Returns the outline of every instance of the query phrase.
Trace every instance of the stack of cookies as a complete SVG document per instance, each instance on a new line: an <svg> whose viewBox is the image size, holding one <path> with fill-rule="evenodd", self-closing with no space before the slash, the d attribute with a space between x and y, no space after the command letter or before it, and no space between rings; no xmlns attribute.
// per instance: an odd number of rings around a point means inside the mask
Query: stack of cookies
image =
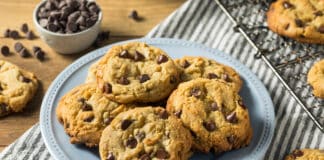
<svg viewBox="0 0 324 160"><path fill-rule="evenodd" d="M247 109L238 93L242 85L239 74L229 67L206 58L200 57L184 57L180 59L173 60L161 49L139 42L134 42L113 47L101 59L90 67L86 83L76 87L61 98L57 108L57 118L63 125L66 132L71 138L71 143L84 144L89 147L99 146L100 156L102 160L117 160L138 159L142 160L159 159L186 160L191 156L193 151L220 153L246 146L250 143L252 136L252 130Z"/></svg>

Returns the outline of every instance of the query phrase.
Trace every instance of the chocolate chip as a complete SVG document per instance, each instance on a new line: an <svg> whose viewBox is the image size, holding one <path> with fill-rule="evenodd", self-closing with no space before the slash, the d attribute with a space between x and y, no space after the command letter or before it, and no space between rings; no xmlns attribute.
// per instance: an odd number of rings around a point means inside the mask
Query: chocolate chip
<svg viewBox="0 0 324 160"><path fill-rule="evenodd" d="M91 116L86 118L85 117L84 122L92 122L94 118L94 116Z"/></svg>
<svg viewBox="0 0 324 160"><path fill-rule="evenodd" d="M76 24L83 26L86 26L86 21L84 17L82 16L78 16L80 17L76 20Z"/></svg>
<svg viewBox="0 0 324 160"><path fill-rule="evenodd" d="M186 68L190 66L190 64L187 60L183 60L185 61L180 65L184 68Z"/></svg>
<svg viewBox="0 0 324 160"><path fill-rule="evenodd" d="M210 79L214 79L219 77L215 74L213 73L208 73L207 78Z"/></svg>
<svg viewBox="0 0 324 160"><path fill-rule="evenodd" d="M236 112L234 112L230 113L230 114L226 116L226 120L231 123L237 123L238 121L236 114Z"/></svg>
<svg viewBox="0 0 324 160"><path fill-rule="evenodd" d="M136 51L135 50L134 59L136 61L141 61L145 59L144 54L143 56L140 52Z"/></svg>
<svg viewBox="0 0 324 160"><path fill-rule="evenodd" d="M22 48L19 53L20 56L24 58L29 57L30 54L26 48Z"/></svg>
<svg viewBox="0 0 324 160"><path fill-rule="evenodd" d="M173 75L171 75L170 78L170 83L173 84L177 82L177 78Z"/></svg>
<svg viewBox="0 0 324 160"><path fill-rule="evenodd" d="M123 76L119 78L117 82L118 83L123 85L127 85L131 83L130 82L127 78L128 77Z"/></svg>
<svg viewBox="0 0 324 160"><path fill-rule="evenodd" d="M317 29L318 31L319 32L323 34L324 32L324 26L323 25L321 26Z"/></svg>
<svg viewBox="0 0 324 160"><path fill-rule="evenodd" d="M303 21L299 19L295 19L295 24L296 22L297 27L303 27L304 25Z"/></svg>
<svg viewBox="0 0 324 160"><path fill-rule="evenodd" d="M92 111L93 110L91 105L85 102L84 102L81 107L83 111Z"/></svg>
<svg viewBox="0 0 324 160"><path fill-rule="evenodd" d="M31 40L35 38L35 36L33 32L32 31L28 31L26 35L26 38L29 40Z"/></svg>
<svg viewBox="0 0 324 160"><path fill-rule="evenodd" d="M283 2L283 7L287 9L294 7L292 4L286 1Z"/></svg>
<svg viewBox="0 0 324 160"><path fill-rule="evenodd" d="M109 83L105 83L103 86L103 92L107 94L112 93L112 85Z"/></svg>
<svg viewBox="0 0 324 160"><path fill-rule="evenodd" d="M138 139L138 141L142 141L145 137L145 133L144 132L140 132L136 134L136 136Z"/></svg>
<svg viewBox="0 0 324 160"><path fill-rule="evenodd" d="M198 98L201 94L202 96L202 93L200 89L198 88L192 88L190 91L190 95L195 97Z"/></svg>
<svg viewBox="0 0 324 160"><path fill-rule="evenodd" d="M197 138L197 136L195 132L191 130L189 130L191 135L193 136L191 137Z"/></svg>
<svg viewBox="0 0 324 160"><path fill-rule="evenodd" d="M121 58L127 58L131 59L132 58L128 51L127 50L123 50L118 56Z"/></svg>
<svg viewBox="0 0 324 160"><path fill-rule="evenodd" d="M164 119L168 119L169 114L168 114L166 110L163 111L159 113L160 117L160 118Z"/></svg>
<svg viewBox="0 0 324 160"><path fill-rule="evenodd" d="M107 157L106 160L115 160L115 157L112 152L110 152Z"/></svg>
<svg viewBox="0 0 324 160"><path fill-rule="evenodd" d="M216 128L216 126L214 122L210 121L211 122L203 122L203 126L209 131L210 131L210 132L215 130Z"/></svg>
<svg viewBox="0 0 324 160"><path fill-rule="evenodd" d="M109 125L112 121L114 118L113 117L109 117L104 119L104 123L105 125Z"/></svg>
<svg viewBox="0 0 324 160"><path fill-rule="evenodd" d="M173 114L177 117L180 118L182 113L182 110L178 110L180 111L177 111Z"/></svg>
<svg viewBox="0 0 324 160"><path fill-rule="evenodd" d="M323 16L323 12L321 11L317 11L313 13L315 14L313 15L318 16Z"/></svg>
<svg viewBox="0 0 324 160"><path fill-rule="evenodd" d="M10 54L10 50L8 46L5 45L1 47L1 54L5 56L9 55Z"/></svg>
<svg viewBox="0 0 324 160"><path fill-rule="evenodd" d="M58 31L59 27L53 23L49 23L47 27L48 30L52 32L54 32Z"/></svg>
<svg viewBox="0 0 324 160"><path fill-rule="evenodd" d="M86 20L86 26L89 27L93 26L96 22L97 21L97 17L91 17L87 19Z"/></svg>
<svg viewBox="0 0 324 160"><path fill-rule="evenodd" d="M32 80L23 76L19 76L19 81L26 83L32 82L30 81Z"/></svg>
<svg viewBox="0 0 324 160"><path fill-rule="evenodd" d="M21 29L21 30L23 33L27 33L29 29L28 30L28 26L26 23L22 24Z"/></svg>
<svg viewBox="0 0 324 160"><path fill-rule="evenodd" d="M233 144L234 143L236 138L235 137L234 135L229 135L231 136L227 137L227 141L231 144Z"/></svg>
<svg viewBox="0 0 324 160"><path fill-rule="evenodd" d="M19 52L25 47L21 44L23 43L17 42L16 42L14 46L14 48L16 52Z"/></svg>
<svg viewBox="0 0 324 160"><path fill-rule="evenodd" d="M218 106L216 102L214 102L210 104L210 107L212 111L217 111L218 110Z"/></svg>
<svg viewBox="0 0 324 160"><path fill-rule="evenodd" d="M83 104L84 102L85 104L86 99L84 98L79 98L78 101L79 102Z"/></svg>
<svg viewBox="0 0 324 160"><path fill-rule="evenodd" d="M121 124L121 128L122 130L126 130L132 123L134 121L130 120L126 120L128 119L124 120L123 120Z"/></svg>
<svg viewBox="0 0 324 160"><path fill-rule="evenodd" d="M11 38L16 39L20 38L20 37L19 33L15 30L11 31L10 32L10 36Z"/></svg>
<svg viewBox="0 0 324 160"><path fill-rule="evenodd" d="M132 149L136 147L137 145L137 141L134 137L130 137L126 142L126 146Z"/></svg>
<svg viewBox="0 0 324 160"><path fill-rule="evenodd" d="M157 150L155 154L155 157L161 159L168 159L170 156L168 152L166 151L164 150L166 149L161 148Z"/></svg>
<svg viewBox="0 0 324 160"><path fill-rule="evenodd" d="M157 60L158 65L159 64L164 63L168 61L168 57L164 55L160 55Z"/></svg>
<svg viewBox="0 0 324 160"><path fill-rule="evenodd" d="M55 4L51 3L53 2L48 1L45 3L45 7L47 10L51 10L55 9Z"/></svg>
<svg viewBox="0 0 324 160"><path fill-rule="evenodd" d="M246 107L243 102L242 100L238 100L238 104L244 109L246 109Z"/></svg>
<svg viewBox="0 0 324 160"><path fill-rule="evenodd" d="M136 20L136 21L140 19L136 10L132 10L129 15L128 17L134 19L132 20Z"/></svg>
<svg viewBox="0 0 324 160"><path fill-rule="evenodd" d="M146 154L142 154L139 159L142 160L151 160L151 158L149 154L145 153Z"/></svg>
<svg viewBox="0 0 324 160"><path fill-rule="evenodd" d="M45 59L45 53L41 50L37 51L35 54L36 58L42 61Z"/></svg>
<svg viewBox="0 0 324 160"><path fill-rule="evenodd" d="M6 29L4 33L4 37L7 38L11 37L10 36L10 29Z"/></svg>
<svg viewBox="0 0 324 160"><path fill-rule="evenodd" d="M40 19L39 22L40 26L44 28L48 25L48 20L44 18L42 19Z"/></svg>
<svg viewBox="0 0 324 160"><path fill-rule="evenodd" d="M100 11L99 7L96 5L90 5L92 6L88 6L90 7L88 8L90 12L97 13Z"/></svg>
<svg viewBox="0 0 324 160"><path fill-rule="evenodd" d="M294 150L292 154L295 158L298 157L299 157L303 156L303 152L300 150Z"/></svg>
<svg viewBox="0 0 324 160"><path fill-rule="evenodd" d="M150 78L148 74L143 74L139 76L139 79L140 83L143 83L149 80L150 80Z"/></svg>
<svg viewBox="0 0 324 160"><path fill-rule="evenodd" d="M74 33L78 30L78 27L76 23L74 22L68 22L66 28L67 26L67 31Z"/></svg>

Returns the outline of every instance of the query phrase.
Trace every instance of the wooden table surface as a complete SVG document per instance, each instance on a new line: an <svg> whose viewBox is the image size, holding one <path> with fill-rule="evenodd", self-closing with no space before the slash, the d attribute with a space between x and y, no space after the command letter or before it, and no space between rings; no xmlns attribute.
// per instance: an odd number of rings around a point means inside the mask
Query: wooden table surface
<svg viewBox="0 0 324 160"><path fill-rule="evenodd" d="M14 114L0 119L0 152L2 150L25 132L26 130L39 121L39 117L40 105L48 87L58 74L67 66L72 62L89 51L96 48L91 48L81 53L73 55L60 55L54 51L38 38L33 40L27 40L23 38L18 40L13 40L8 38L4 38L3 33L7 28L20 30L20 28L23 23L27 23L31 30L35 31L32 21L32 13L35 6L41 0L7 0L5 1L0 1L0 46L7 44L12 52L7 58L0 54L0 59L9 61L27 70L34 72L40 81L40 87L36 95L23 112ZM168 15L182 4L185 0L116 0L97 0L103 12L102 30L109 30L111 34L110 39L104 44L109 44L114 42L141 37L143 36ZM34 57L26 58L21 58L18 54L14 52L13 46L16 41L21 41L27 49L31 50L33 45L40 46L46 53L47 61L41 62ZM137 10L140 16L144 16L144 20L140 22L136 22L128 18L128 14L134 9Z"/></svg>

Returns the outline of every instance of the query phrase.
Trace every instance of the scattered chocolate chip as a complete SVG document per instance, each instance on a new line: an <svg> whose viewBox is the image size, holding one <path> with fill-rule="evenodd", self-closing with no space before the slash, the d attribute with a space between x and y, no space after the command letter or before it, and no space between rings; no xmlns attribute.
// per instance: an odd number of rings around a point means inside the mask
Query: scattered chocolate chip
<svg viewBox="0 0 324 160"><path fill-rule="evenodd" d="M30 79L23 76L19 76L19 81L26 83L28 83L32 81Z"/></svg>
<svg viewBox="0 0 324 160"><path fill-rule="evenodd" d="M313 15L318 16L323 16L323 12L321 11L317 11L313 13L315 14Z"/></svg>
<svg viewBox="0 0 324 160"><path fill-rule="evenodd" d="M106 160L115 160L115 157L112 152L110 152L107 157Z"/></svg>
<svg viewBox="0 0 324 160"><path fill-rule="evenodd" d="M303 27L304 25L303 21L299 19L295 19L295 24L296 22L297 27Z"/></svg>
<svg viewBox="0 0 324 160"><path fill-rule="evenodd" d="M215 74L213 73L208 73L207 78L210 79L214 79L219 77Z"/></svg>
<svg viewBox="0 0 324 160"><path fill-rule="evenodd" d="M177 82L177 78L173 75L171 75L170 78L170 83L173 84Z"/></svg>
<svg viewBox="0 0 324 160"><path fill-rule="evenodd" d="M134 59L136 61L141 61L145 59L144 54L143 56L140 52L136 51L135 50Z"/></svg>
<svg viewBox="0 0 324 160"><path fill-rule="evenodd" d="M123 85L127 85L131 83L130 82L127 78L128 77L123 76L119 78L117 82L118 83Z"/></svg>
<svg viewBox="0 0 324 160"><path fill-rule="evenodd" d="M244 109L246 109L246 107L243 102L242 100L238 100L238 104Z"/></svg>
<svg viewBox="0 0 324 160"><path fill-rule="evenodd" d="M142 141L145 137L145 133L144 132L140 132L136 134L136 136L138 139L138 141Z"/></svg>
<svg viewBox="0 0 324 160"><path fill-rule="evenodd" d="M38 50L35 54L36 58L42 61L45 59L45 54L42 50Z"/></svg>
<svg viewBox="0 0 324 160"><path fill-rule="evenodd" d="M105 83L103 86L103 92L107 94L112 93L112 85L109 83Z"/></svg>
<svg viewBox="0 0 324 160"><path fill-rule="evenodd" d="M136 21L140 20L140 16L139 18L138 14L136 10L132 10L129 15L128 17L131 18Z"/></svg>
<svg viewBox="0 0 324 160"><path fill-rule="evenodd" d="M21 57L26 58L27 56L28 58L30 54L26 48L22 48L19 53Z"/></svg>
<svg viewBox="0 0 324 160"><path fill-rule="evenodd" d="M177 111L173 114L177 117L180 118L182 113L182 110L178 110L180 111Z"/></svg>
<svg viewBox="0 0 324 160"><path fill-rule="evenodd" d="M124 120L123 120L121 124L121 128L122 130L126 130L132 123L134 121L130 120L126 120L128 119Z"/></svg>
<svg viewBox="0 0 324 160"><path fill-rule="evenodd" d="M132 59L132 58L128 51L127 50L123 50L118 56L121 58L127 58Z"/></svg>
<svg viewBox="0 0 324 160"><path fill-rule="evenodd" d="M15 30L11 30L13 31L10 31L10 37L14 39L16 39L20 38L20 37L19 33Z"/></svg>
<svg viewBox="0 0 324 160"><path fill-rule="evenodd" d="M168 152L166 151L164 150L166 149L161 148L157 150L155 154L155 157L161 159L168 159L170 156Z"/></svg>
<svg viewBox="0 0 324 160"><path fill-rule="evenodd" d="M303 156L303 152L300 150L294 150L292 154L294 157L299 157Z"/></svg>
<svg viewBox="0 0 324 160"><path fill-rule="evenodd" d="M14 48L16 52L19 52L25 47L21 44L23 43L17 42L14 44Z"/></svg>
<svg viewBox="0 0 324 160"><path fill-rule="evenodd" d="M200 89L198 88L192 88L190 91L190 95L195 97L198 98L202 93Z"/></svg>
<svg viewBox="0 0 324 160"><path fill-rule="evenodd" d="M137 145L137 141L134 137L130 137L126 142L126 146L132 149L136 147Z"/></svg>
<svg viewBox="0 0 324 160"><path fill-rule="evenodd" d="M6 29L4 33L4 37L7 38L11 37L10 36L10 29Z"/></svg>
<svg viewBox="0 0 324 160"><path fill-rule="evenodd" d="M230 114L226 116L226 120L231 123L237 123L238 121L236 114L236 112L234 112L230 113Z"/></svg>
<svg viewBox="0 0 324 160"><path fill-rule="evenodd" d="M236 138L235 137L234 135L229 135L231 136L227 137L227 141L231 144L233 144L234 143Z"/></svg>
<svg viewBox="0 0 324 160"><path fill-rule="evenodd" d="M109 117L104 119L104 123L105 125L109 125L112 121L114 118L113 117Z"/></svg>
<svg viewBox="0 0 324 160"><path fill-rule="evenodd" d="M214 122L210 121L211 122L203 122L203 126L209 131L210 131L210 132L215 130L216 128L216 126Z"/></svg>
<svg viewBox="0 0 324 160"><path fill-rule="evenodd" d="M29 40L31 40L35 38L35 36L33 32L32 31L28 31L26 35L26 38Z"/></svg>
<svg viewBox="0 0 324 160"><path fill-rule="evenodd" d="M160 117L160 118L164 119L168 119L169 115L165 109L164 111L163 111L159 113Z"/></svg>
<svg viewBox="0 0 324 160"><path fill-rule="evenodd" d="M187 60L183 60L185 61L180 65L184 68L186 68L190 66L190 64Z"/></svg>
<svg viewBox="0 0 324 160"><path fill-rule="evenodd" d="M323 25L321 26L317 29L318 31L319 32L323 34L324 34L324 26Z"/></svg>
<svg viewBox="0 0 324 160"><path fill-rule="evenodd" d="M159 64L164 63L168 61L168 57L164 55L160 55L157 60L158 65Z"/></svg>
<svg viewBox="0 0 324 160"><path fill-rule="evenodd" d="M1 54L5 56L9 55L10 54L10 50L8 46L5 45L1 47Z"/></svg>
<svg viewBox="0 0 324 160"><path fill-rule="evenodd" d="M217 111L218 110L218 106L216 102L214 102L210 104L210 109L213 111Z"/></svg>
<svg viewBox="0 0 324 160"><path fill-rule="evenodd" d="M23 25L22 23L21 30L23 33L27 33L29 30L28 26L25 22Z"/></svg>
<svg viewBox="0 0 324 160"><path fill-rule="evenodd" d="M145 153L146 154L142 154L139 159L142 160L151 160L151 158L149 154Z"/></svg>
<svg viewBox="0 0 324 160"><path fill-rule="evenodd" d="M84 102L81 107L83 111L92 111L93 110L91 105L85 102Z"/></svg>
<svg viewBox="0 0 324 160"><path fill-rule="evenodd" d="M294 7L292 4L286 1L283 2L283 7L287 9Z"/></svg>
<svg viewBox="0 0 324 160"><path fill-rule="evenodd" d="M91 116L86 118L85 117L84 122L92 122L94 118L94 116Z"/></svg>
<svg viewBox="0 0 324 160"><path fill-rule="evenodd" d="M143 74L139 76L139 79L140 83L143 83L149 80L150 80L150 78L148 74Z"/></svg>

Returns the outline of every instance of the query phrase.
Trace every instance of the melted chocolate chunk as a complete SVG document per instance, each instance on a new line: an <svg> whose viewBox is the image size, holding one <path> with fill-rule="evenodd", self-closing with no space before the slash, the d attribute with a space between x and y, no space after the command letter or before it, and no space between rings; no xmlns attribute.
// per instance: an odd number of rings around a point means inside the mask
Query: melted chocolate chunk
<svg viewBox="0 0 324 160"><path fill-rule="evenodd" d="M126 120L128 119L124 120L123 120L121 124L121 128L122 130L126 130L132 123L134 121L130 120Z"/></svg>
<svg viewBox="0 0 324 160"><path fill-rule="evenodd" d="M86 118L85 117L84 122L92 122L94 118L94 116L91 116Z"/></svg>
<svg viewBox="0 0 324 160"><path fill-rule="evenodd" d="M171 76L170 77L170 83L173 84L177 82L177 78L173 75Z"/></svg>
<svg viewBox="0 0 324 160"><path fill-rule="evenodd" d="M168 152L164 149L161 148L157 150L155 156L156 158L163 159L168 159L170 156Z"/></svg>
<svg viewBox="0 0 324 160"><path fill-rule="evenodd" d="M207 78L210 79L215 79L219 77L215 74L213 73L208 73Z"/></svg>
<svg viewBox="0 0 324 160"><path fill-rule="evenodd" d="M150 78L148 74L143 74L139 76L139 79L140 83L143 83L149 80L150 80Z"/></svg>
<svg viewBox="0 0 324 160"><path fill-rule="evenodd" d="M108 94L111 93L112 93L112 85L109 83L105 83L103 86L103 92Z"/></svg>
<svg viewBox="0 0 324 160"><path fill-rule="evenodd" d="M218 106L216 102L214 102L210 104L210 109L213 111L217 111L218 110Z"/></svg>
<svg viewBox="0 0 324 160"><path fill-rule="evenodd" d="M141 155L139 159L142 160L151 160L151 158L149 154L145 153Z"/></svg>
<svg viewBox="0 0 324 160"><path fill-rule="evenodd" d="M317 32L321 32L319 33L324 34L324 26L320 26L317 30L319 31Z"/></svg>
<svg viewBox="0 0 324 160"><path fill-rule="evenodd" d="M160 117L160 118L164 119L168 119L169 115L165 109L164 111L163 111L159 113Z"/></svg>
<svg viewBox="0 0 324 160"><path fill-rule="evenodd" d="M128 78L124 76L120 78L117 82L118 83L123 85L127 85L131 82L127 79Z"/></svg>
<svg viewBox="0 0 324 160"><path fill-rule="evenodd" d="M145 133L144 132L140 132L136 134L136 136L138 139L138 141L142 141L145 137Z"/></svg>
<svg viewBox="0 0 324 160"><path fill-rule="evenodd" d="M160 55L157 60L157 63L160 64L164 63L168 61L168 57L164 55Z"/></svg>
<svg viewBox="0 0 324 160"><path fill-rule="evenodd" d="M231 144L233 144L234 143L236 138L235 137L234 135L229 135L231 136L227 137L227 141Z"/></svg>
<svg viewBox="0 0 324 160"><path fill-rule="evenodd" d="M174 115L179 118L181 117L182 111L183 110L180 110L176 112L175 111Z"/></svg>
<svg viewBox="0 0 324 160"><path fill-rule="evenodd" d="M317 11L313 13L315 14L313 15L318 16L323 16L323 12L321 11Z"/></svg>
<svg viewBox="0 0 324 160"><path fill-rule="evenodd" d="M203 126L209 131L211 132L212 131L216 130L216 126L214 122L210 121L211 122L203 122Z"/></svg>
<svg viewBox="0 0 324 160"><path fill-rule="evenodd" d="M286 1L283 2L283 6L286 10L287 9L295 7L290 3Z"/></svg>
<svg viewBox="0 0 324 160"><path fill-rule="evenodd" d="M145 59L144 55L137 51L136 51L134 55L134 60L137 61L141 61Z"/></svg>
<svg viewBox="0 0 324 160"><path fill-rule="evenodd" d="M121 58L133 59L132 58L132 57L127 50L123 50L118 56Z"/></svg>
<svg viewBox="0 0 324 160"><path fill-rule="evenodd" d="M295 19L295 24L296 22L297 27L304 27L304 25L303 21L299 19Z"/></svg>
<svg viewBox="0 0 324 160"><path fill-rule="evenodd" d="M190 66L190 64L187 60L183 60L185 61L180 65L184 68L186 68Z"/></svg>
<svg viewBox="0 0 324 160"><path fill-rule="evenodd" d="M237 123L238 121L236 114L236 112L234 112L230 113L230 114L226 116L226 120L231 123Z"/></svg>
<svg viewBox="0 0 324 160"><path fill-rule="evenodd" d="M195 97L198 98L202 93L200 89L198 88L192 88L190 92L190 95Z"/></svg>
<svg viewBox="0 0 324 160"><path fill-rule="evenodd" d="M295 158L298 157L299 157L303 156L303 152L300 150L294 150L292 154Z"/></svg>
<svg viewBox="0 0 324 160"><path fill-rule="evenodd" d="M112 121L114 118L113 117L109 117L104 119L104 123L105 125L109 125Z"/></svg>
<svg viewBox="0 0 324 160"><path fill-rule="evenodd" d="M115 157L112 152L110 152L107 157L106 160L115 160Z"/></svg>
<svg viewBox="0 0 324 160"><path fill-rule="evenodd" d="M93 110L91 105L85 102L81 105L83 106L81 107L83 111L92 111Z"/></svg>
<svg viewBox="0 0 324 160"><path fill-rule="evenodd" d="M137 145L137 141L134 137L130 137L126 142L126 146L132 149L136 147Z"/></svg>

